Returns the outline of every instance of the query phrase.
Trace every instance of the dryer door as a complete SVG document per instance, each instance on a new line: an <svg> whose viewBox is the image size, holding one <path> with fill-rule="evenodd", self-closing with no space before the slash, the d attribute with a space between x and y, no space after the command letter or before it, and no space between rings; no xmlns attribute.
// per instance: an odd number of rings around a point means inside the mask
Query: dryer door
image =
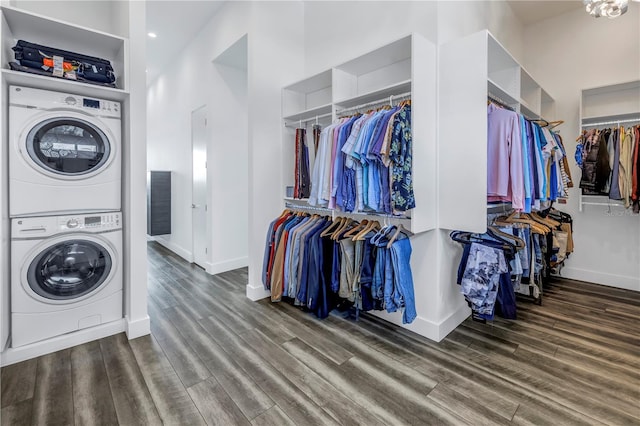
<svg viewBox="0 0 640 426"><path fill-rule="evenodd" d="M46 247L35 256L27 270L27 281L32 290L38 295L49 300L64 301L69 301L77 299L96 291L108 278L113 266L113 260L107 248L97 242L86 239L77 238L65 240Z"/></svg>
<svg viewBox="0 0 640 426"><path fill-rule="evenodd" d="M46 174L69 178L84 178L100 172L109 161L112 148L108 138L102 130L88 121L73 117L55 117L40 121L30 129L26 137L26 149L33 164L38 169Z"/></svg>

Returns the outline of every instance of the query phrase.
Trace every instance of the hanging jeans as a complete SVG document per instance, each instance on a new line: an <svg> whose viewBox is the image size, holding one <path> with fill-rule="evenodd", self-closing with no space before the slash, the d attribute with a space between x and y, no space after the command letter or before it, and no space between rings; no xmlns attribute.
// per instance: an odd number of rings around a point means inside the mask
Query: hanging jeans
<svg viewBox="0 0 640 426"><path fill-rule="evenodd" d="M409 237L400 238L402 239L397 239L392 245L390 250L393 267L393 280L398 296L394 298L394 303L398 306L404 305L403 320L403 324L411 323L417 316L415 305L415 301L413 281L410 263L410 259L412 250Z"/></svg>

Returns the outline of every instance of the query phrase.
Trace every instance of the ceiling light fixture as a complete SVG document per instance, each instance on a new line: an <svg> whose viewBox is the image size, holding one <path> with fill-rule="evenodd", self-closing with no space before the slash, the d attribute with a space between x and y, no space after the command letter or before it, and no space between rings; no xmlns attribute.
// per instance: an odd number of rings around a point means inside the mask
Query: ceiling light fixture
<svg viewBox="0 0 640 426"><path fill-rule="evenodd" d="M157 36L157 34L153 32L148 32L148 37L152 38L156 38Z"/></svg>
<svg viewBox="0 0 640 426"><path fill-rule="evenodd" d="M611 19L618 17L627 12L628 6L628 0L583 0L583 4L585 5L585 9L588 14L596 18L603 17L607 17Z"/></svg>

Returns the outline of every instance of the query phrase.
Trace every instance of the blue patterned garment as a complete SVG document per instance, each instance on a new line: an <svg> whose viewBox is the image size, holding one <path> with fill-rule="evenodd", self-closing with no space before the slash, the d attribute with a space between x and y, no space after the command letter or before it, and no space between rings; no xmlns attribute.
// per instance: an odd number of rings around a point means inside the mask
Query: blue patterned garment
<svg viewBox="0 0 640 426"><path fill-rule="evenodd" d="M403 212L415 208L415 202L412 177L412 143L411 120L411 105L406 105L396 114L393 124L393 131L389 155L391 162L391 202L393 211L398 212Z"/></svg>

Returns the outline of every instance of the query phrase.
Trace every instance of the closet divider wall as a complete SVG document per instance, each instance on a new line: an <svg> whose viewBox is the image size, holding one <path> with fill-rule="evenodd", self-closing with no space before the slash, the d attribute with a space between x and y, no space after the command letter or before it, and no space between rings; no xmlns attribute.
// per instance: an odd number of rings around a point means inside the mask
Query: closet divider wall
<svg viewBox="0 0 640 426"><path fill-rule="evenodd" d="M470 36L452 41L439 47L439 165L438 184L441 189L438 202L439 210L439 228L484 233L487 226L487 98L492 99L532 120L541 118L552 120L555 113L554 100L486 29Z"/></svg>

